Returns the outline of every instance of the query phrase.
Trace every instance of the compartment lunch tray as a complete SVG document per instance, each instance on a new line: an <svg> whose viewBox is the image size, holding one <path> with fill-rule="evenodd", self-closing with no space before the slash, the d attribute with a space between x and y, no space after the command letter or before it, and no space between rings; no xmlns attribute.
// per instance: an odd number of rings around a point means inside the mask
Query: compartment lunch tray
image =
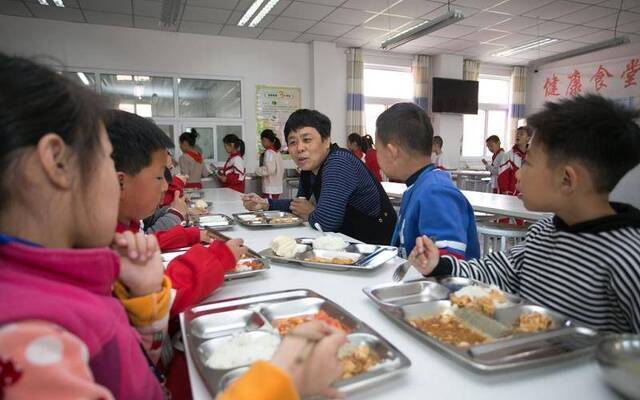
<svg viewBox="0 0 640 400"><path fill-rule="evenodd" d="M532 304L517 296L504 293L507 303L501 307L496 309L489 325L480 323L488 321L465 321L470 326L483 333L491 339L487 342L468 346L457 346L448 344L433 337L412 325L410 320L438 315L444 312L456 311L449 300L449 295L467 285L490 286L484 283L465 278L451 277L439 277L384 284L364 288L363 292L378 305L383 314L422 341L446 356L459 362L469 368L484 373L491 373L553 364L565 360L592 354L601 336L597 331L576 322L561 314L544 307ZM531 333L513 332L520 315L533 312L539 313L549 318L552 322L552 327L545 331ZM491 324L508 329L508 333L498 334L493 337L485 332L495 327Z"/></svg>
<svg viewBox="0 0 640 400"><path fill-rule="evenodd" d="M304 223L303 219L289 212L277 211L256 211L254 212L250 212L236 213L232 214L236 221L243 226L257 228L279 228L297 226Z"/></svg>
<svg viewBox="0 0 640 400"><path fill-rule="evenodd" d="M394 346L367 325L335 303L313 291L306 289L295 289L227 299L198 305L185 311L184 319L186 336L194 363L199 373L212 396L223 390L236 378L247 370L248 365L235 365L229 368L216 369L207 365L207 359L215 354L215 349L235 334L248 332L253 336L278 334L278 330L272 325L273 320L315 314L323 310L349 330L348 342L353 345L365 343L377 354L381 362L366 372L336 382L335 387L347 393L369 386L393 376L408 368L411 364L410 360Z"/></svg>

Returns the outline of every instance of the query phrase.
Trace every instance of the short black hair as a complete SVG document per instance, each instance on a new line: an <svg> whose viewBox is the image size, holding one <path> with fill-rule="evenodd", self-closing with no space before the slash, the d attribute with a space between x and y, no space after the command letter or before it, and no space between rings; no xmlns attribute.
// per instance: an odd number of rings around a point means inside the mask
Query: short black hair
<svg viewBox="0 0 640 400"><path fill-rule="evenodd" d="M414 103L396 103L379 115L376 121L376 136L385 144L393 142L408 152L426 155L431 155L433 138L433 127L425 111Z"/></svg>
<svg viewBox="0 0 640 400"><path fill-rule="evenodd" d="M284 133L285 140L288 144L288 137L290 132L305 127L311 127L317 130L323 140L330 137L331 131L331 121L327 116L315 110L305 109L298 109L291 114L285 124Z"/></svg>
<svg viewBox="0 0 640 400"><path fill-rule="evenodd" d="M516 129L516 133L518 131L523 131L530 137L532 134L532 130L528 127L530 126L521 126Z"/></svg>
<svg viewBox="0 0 640 400"><path fill-rule="evenodd" d="M152 121L134 114L119 110L109 110L106 115L105 122L108 135L113 147L112 157L114 161L116 170L132 176L136 175L143 169L151 164L153 153L159 150L165 150L173 147L173 143L169 137Z"/></svg>
<svg viewBox="0 0 640 400"><path fill-rule="evenodd" d="M496 135L490 135L486 140L487 144L489 142L493 142L499 145L501 142L500 138Z"/></svg>
<svg viewBox="0 0 640 400"><path fill-rule="evenodd" d="M56 133L77 157L82 181L89 180L95 164L96 155L101 148L99 131L104 111L104 102L96 93L75 83L49 68L27 59L4 54L0 52L0 143L0 189L5 195L0 197L0 209L4 208L11 200L12 191L20 190L21 170L16 166L27 148L35 148L42 137L51 132Z"/></svg>
<svg viewBox="0 0 640 400"><path fill-rule="evenodd" d="M437 136L433 136L432 144L434 145L438 144L437 145L441 147L443 146L443 140L441 136L435 135Z"/></svg>
<svg viewBox="0 0 640 400"><path fill-rule="evenodd" d="M610 192L624 175L631 169L640 163L640 128L635 120L640 117L640 111L629 108L599 95L587 94L568 99L563 99L555 103L550 102L544 103L543 110L527 118L528 124L534 132L533 142L542 145L551 165L567 160L575 160L581 162L589 171L596 190L601 193Z"/></svg>

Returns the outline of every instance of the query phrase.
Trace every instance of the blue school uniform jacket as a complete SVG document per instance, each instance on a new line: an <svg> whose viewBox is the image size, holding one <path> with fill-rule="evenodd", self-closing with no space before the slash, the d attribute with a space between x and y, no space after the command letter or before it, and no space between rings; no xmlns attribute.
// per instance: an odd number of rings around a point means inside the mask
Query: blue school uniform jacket
<svg viewBox="0 0 640 400"><path fill-rule="evenodd" d="M459 258L470 259L480 257L480 250L473 209L469 202L454 184L447 173L436 169L430 164L412 176L407 181L408 190L404 193L401 205L400 214L391 245L400 246L408 255L415 246L415 239L421 235L435 237L435 242L441 254L448 254Z"/></svg>

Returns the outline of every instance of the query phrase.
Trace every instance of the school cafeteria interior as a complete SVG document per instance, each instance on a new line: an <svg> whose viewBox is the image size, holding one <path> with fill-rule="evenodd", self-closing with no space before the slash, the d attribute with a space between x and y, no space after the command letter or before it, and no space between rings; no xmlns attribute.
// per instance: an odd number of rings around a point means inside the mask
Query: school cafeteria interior
<svg viewBox="0 0 640 400"><path fill-rule="evenodd" d="M640 399L640 0L0 0L0 142L0 188L7 197L0 204L0 305L0 398L233 399L347 398L352 399ZM116 259L107 273L90 272L102 264L92 260ZM107 167L95 149L110 142Z"/></svg>

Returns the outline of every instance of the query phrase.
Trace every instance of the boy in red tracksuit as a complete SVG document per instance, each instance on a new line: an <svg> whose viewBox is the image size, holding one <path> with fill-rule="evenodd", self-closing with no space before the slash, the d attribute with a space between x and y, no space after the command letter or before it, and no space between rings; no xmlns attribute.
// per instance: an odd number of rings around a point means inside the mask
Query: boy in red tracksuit
<svg viewBox="0 0 640 400"><path fill-rule="evenodd" d="M505 187L509 182L502 182L499 178L502 171L501 168L505 170L509 167L507 154L500 145L501 143L500 138L496 135L492 135L486 139L486 146L492 154L492 158L490 163L483 158L482 161L485 166L486 170L490 172L491 176L492 193L503 194L507 190ZM507 177L507 174L502 174L503 180Z"/></svg>
<svg viewBox="0 0 640 400"><path fill-rule="evenodd" d="M111 110L106 117L106 128L113 147L112 157L114 161L121 189L117 231L122 232L127 230L137 232L141 229L141 220L153 214L168 188L164 173L167 164L166 149L172 146L170 139L152 122L136 115L117 110ZM247 251L241 240L236 239L225 242L212 240L209 246L203 246L199 242L209 242L210 238L196 227L176 226L168 230L155 233L160 247L163 251L185 247L191 247L185 254L172 260L167 267L166 274L171 280L176 293L170 312L172 318L186 308L202 301L214 290L223 284L225 272L234 268L238 259Z"/></svg>
<svg viewBox="0 0 640 400"><path fill-rule="evenodd" d="M518 196L519 192L516 187L517 180L516 175L517 171L521 168L523 162L526 156L528 145L531 135L529 128L525 126L517 128L515 140L516 138L516 142L512 149L507 154L507 159L505 163L500 166L500 172L498 176L498 182L500 189L501 187L500 193Z"/></svg>

